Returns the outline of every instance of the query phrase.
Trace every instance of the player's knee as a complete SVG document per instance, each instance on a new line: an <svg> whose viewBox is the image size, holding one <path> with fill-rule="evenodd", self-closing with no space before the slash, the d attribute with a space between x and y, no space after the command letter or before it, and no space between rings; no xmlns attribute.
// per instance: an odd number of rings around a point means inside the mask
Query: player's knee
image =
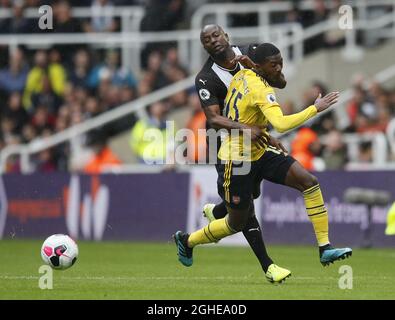
<svg viewBox="0 0 395 320"><path fill-rule="evenodd" d="M229 221L229 225L234 231L238 232L242 231L245 227L247 222L246 220L240 220L238 221L232 221L234 222Z"/></svg>
<svg viewBox="0 0 395 320"><path fill-rule="evenodd" d="M247 220L242 221L240 224L239 224L235 230L235 231L240 232L245 229L245 228L247 224Z"/></svg>
<svg viewBox="0 0 395 320"><path fill-rule="evenodd" d="M229 214L228 221L229 225L234 231L238 232L242 231L245 227L249 218L249 211L247 208L245 211L243 210L237 212L237 214L234 212Z"/></svg>
<svg viewBox="0 0 395 320"><path fill-rule="evenodd" d="M304 190L306 190L318 184L318 179L313 175L309 173L309 174L305 176L302 183L303 189Z"/></svg>
<svg viewBox="0 0 395 320"><path fill-rule="evenodd" d="M230 228L236 232L237 232L241 231L239 230L240 226L239 228L239 223L235 221L233 221L230 219L229 218L228 223Z"/></svg>

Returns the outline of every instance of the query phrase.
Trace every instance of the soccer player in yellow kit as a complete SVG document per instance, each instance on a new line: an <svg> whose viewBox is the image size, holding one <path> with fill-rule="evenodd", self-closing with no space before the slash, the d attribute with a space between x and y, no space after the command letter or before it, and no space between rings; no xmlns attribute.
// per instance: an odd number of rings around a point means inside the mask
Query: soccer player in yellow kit
<svg viewBox="0 0 395 320"><path fill-rule="evenodd" d="M225 202L228 212L226 217L212 221L209 225L188 235L179 231L175 235L180 263L189 266L193 263L192 254L193 249L197 244L211 243L242 230L249 218L248 214L252 201L253 182L257 179L265 179L275 183L285 185L298 190L302 193L305 203L307 213L313 225L319 248L320 261L324 266L337 260L346 258L352 254L352 248L335 248L331 246L328 233L328 214L317 178L307 171L292 157L279 152L267 145L263 147L257 143L243 140L242 134L235 135L231 134L224 140L218 153L218 157L222 160L221 167L218 171L218 193ZM286 81L282 72L283 62L279 49L270 43L263 43L256 48L253 57L254 69L242 69L233 78L226 97L225 115L234 121L252 125L260 125L266 128L269 123L279 132L285 132L302 124L320 112L324 111L338 100L339 92L330 93L324 97L319 96L314 104L295 114L284 116L277 101L273 87L282 88L286 87ZM290 275L290 271L272 264L266 273L267 279L272 282L280 282ZM245 174L240 174L240 165L247 162L250 166L250 170Z"/></svg>

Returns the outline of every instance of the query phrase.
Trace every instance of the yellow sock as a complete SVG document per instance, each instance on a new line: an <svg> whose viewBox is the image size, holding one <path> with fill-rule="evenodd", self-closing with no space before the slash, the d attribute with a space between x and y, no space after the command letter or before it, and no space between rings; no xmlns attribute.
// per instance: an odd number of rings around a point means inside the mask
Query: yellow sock
<svg viewBox="0 0 395 320"><path fill-rule="evenodd" d="M188 241L188 246L192 248L193 247L199 244L212 243L217 241L225 237L236 233L228 224L227 217L221 219L215 220L210 223L205 227L190 234Z"/></svg>
<svg viewBox="0 0 395 320"><path fill-rule="evenodd" d="M303 195L308 216L313 225L319 247L330 243L328 233L328 215L320 188L318 184L304 191Z"/></svg>

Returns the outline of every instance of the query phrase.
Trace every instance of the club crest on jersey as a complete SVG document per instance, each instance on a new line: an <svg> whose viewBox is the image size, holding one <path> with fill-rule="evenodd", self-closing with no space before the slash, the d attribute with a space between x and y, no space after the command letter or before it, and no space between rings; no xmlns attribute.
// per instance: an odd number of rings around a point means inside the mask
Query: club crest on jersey
<svg viewBox="0 0 395 320"><path fill-rule="evenodd" d="M199 95L202 100L208 100L210 97L210 92L206 89L200 89L199 91Z"/></svg>
<svg viewBox="0 0 395 320"><path fill-rule="evenodd" d="M273 103L276 102L276 98L275 98L274 94L268 94L267 97L267 101L268 99L269 103Z"/></svg>

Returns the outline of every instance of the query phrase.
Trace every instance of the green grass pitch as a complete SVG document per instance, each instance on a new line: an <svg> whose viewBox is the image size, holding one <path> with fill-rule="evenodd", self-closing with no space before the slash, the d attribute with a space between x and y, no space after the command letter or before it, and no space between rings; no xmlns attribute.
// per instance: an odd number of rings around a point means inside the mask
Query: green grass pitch
<svg viewBox="0 0 395 320"><path fill-rule="evenodd" d="M333 299L395 299L395 249L354 249L353 256L324 268L319 262L317 249L313 247L268 245L269 253L279 265L288 268L292 271L292 275L284 284L274 285L267 282L254 255L248 247L226 247L215 245L198 247L194 253L194 266L187 268L180 265L176 256L176 246L172 243L86 242L79 241L79 259L73 267L64 271L54 271L53 290L41 290L38 285L40 275L38 270L42 263L40 255L41 241L4 240L0 242L0 299L159 299L197 299ZM339 267L343 265L351 265L353 276L352 289L339 289L340 272Z"/></svg>

